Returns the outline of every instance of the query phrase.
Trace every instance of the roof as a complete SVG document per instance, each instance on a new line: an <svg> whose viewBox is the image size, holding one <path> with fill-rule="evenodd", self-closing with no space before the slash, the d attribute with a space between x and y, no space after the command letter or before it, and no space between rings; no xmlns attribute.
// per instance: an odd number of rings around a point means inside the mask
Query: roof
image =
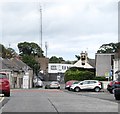
<svg viewBox="0 0 120 114"><path fill-rule="evenodd" d="M19 59L15 58L9 59L0 58L0 63L2 63L0 70L5 69L6 69L17 71L21 71L19 70L23 71L27 68L30 69L31 69L31 68Z"/></svg>
<svg viewBox="0 0 120 114"><path fill-rule="evenodd" d="M74 66L78 67L89 68L95 68L95 59L93 59L87 58L87 60L85 64L86 65L82 65L82 63L81 59L77 61L74 65Z"/></svg>

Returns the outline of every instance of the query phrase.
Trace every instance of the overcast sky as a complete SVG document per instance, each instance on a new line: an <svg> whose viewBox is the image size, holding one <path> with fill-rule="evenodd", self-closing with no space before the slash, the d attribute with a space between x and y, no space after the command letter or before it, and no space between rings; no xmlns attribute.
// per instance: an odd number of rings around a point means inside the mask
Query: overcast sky
<svg viewBox="0 0 120 114"><path fill-rule="evenodd" d="M45 53L45 42L49 43L48 44L48 57L55 56L59 57L63 57L66 60L76 60L75 55L79 55L82 51L88 51L88 56L91 58L95 58L95 54L101 45L104 44L114 42L114 43L118 42L118 1L120 0L1 0L0 5L1 8L0 13L0 25L2 25L0 29L1 33L0 32L1 42L4 46L9 47L10 43L10 47L14 49L18 52L17 44L21 42L27 41L28 42L34 42L38 44L40 44L40 8L40 4L42 8L42 20L43 30L42 28L43 33L42 38L43 38L42 45L43 50Z"/></svg>

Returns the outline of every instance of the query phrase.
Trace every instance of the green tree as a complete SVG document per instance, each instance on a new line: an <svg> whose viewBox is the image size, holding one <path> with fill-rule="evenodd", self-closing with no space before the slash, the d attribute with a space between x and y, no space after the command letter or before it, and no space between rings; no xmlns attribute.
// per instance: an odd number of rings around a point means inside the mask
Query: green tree
<svg viewBox="0 0 120 114"><path fill-rule="evenodd" d="M37 75L40 69L40 64L35 60L35 56L42 57L44 57L42 49L38 46L38 44L31 42L33 43L26 42L22 42L24 43L18 43L18 47L20 54L20 55L22 58L23 62L24 62L33 69L34 73Z"/></svg>
<svg viewBox="0 0 120 114"><path fill-rule="evenodd" d="M62 63L66 61L61 57L52 56L49 60L49 63Z"/></svg>
<svg viewBox="0 0 120 114"><path fill-rule="evenodd" d="M96 52L99 53L114 53L118 51L119 48L120 50L120 42L116 43L103 44L102 47L101 45L98 51Z"/></svg>
<svg viewBox="0 0 120 114"><path fill-rule="evenodd" d="M76 60L80 60L80 55L75 55L75 57L78 59Z"/></svg>
<svg viewBox="0 0 120 114"><path fill-rule="evenodd" d="M35 60L33 56L29 55L25 55L23 56L22 57L22 61L32 68L34 73L37 75L40 69L40 64Z"/></svg>
<svg viewBox="0 0 120 114"><path fill-rule="evenodd" d="M3 58L11 58L12 56L12 55L11 51L5 48L4 45L0 44L0 56Z"/></svg>
<svg viewBox="0 0 120 114"><path fill-rule="evenodd" d="M41 57L45 56L43 54L43 52L39 45L35 43L31 42L33 43L26 42L22 42L24 43L18 43L18 46L19 52L21 56L26 55L31 55Z"/></svg>
<svg viewBox="0 0 120 114"><path fill-rule="evenodd" d="M13 58L14 57L17 55L17 54L13 48L7 48L7 51L8 49L11 53Z"/></svg>

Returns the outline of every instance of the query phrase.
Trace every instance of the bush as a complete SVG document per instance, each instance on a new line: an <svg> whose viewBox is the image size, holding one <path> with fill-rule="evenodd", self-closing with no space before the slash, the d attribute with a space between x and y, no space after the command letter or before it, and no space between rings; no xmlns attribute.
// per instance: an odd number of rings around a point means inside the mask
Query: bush
<svg viewBox="0 0 120 114"><path fill-rule="evenodd" d="M107 81L108 79L106 77L102 76L98 77L93 78L96 80L103 81Z"/></svg>
<svg viewBox="0 0 120 114"><path fill-rule="evenodd" d="M69 81L70 80L76 80L81 81L86 80L90 80L95 78L94 72L85 70L83 71L81 71L77 69L73 69L71 70L67 70L65 73L65 77L64 78L65 82Z"/></svg>

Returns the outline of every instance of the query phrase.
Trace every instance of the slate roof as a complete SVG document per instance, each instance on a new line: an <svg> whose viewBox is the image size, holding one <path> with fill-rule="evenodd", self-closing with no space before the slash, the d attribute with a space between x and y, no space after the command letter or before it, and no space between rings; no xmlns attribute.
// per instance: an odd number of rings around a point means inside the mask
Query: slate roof
<svg viewBox="0 0 120 114"><path fill-rule="evenodd" d="M2 69L1 67L0 70L3 69L7 69L15 71L20 71L20 70L24 71L26 69L24 68L32 69L23 62L19 59L15 58L9 59L0 58L0 62L2 65L1 64Z"/></svg>
<svg viewBox="0 0 120 114"><path fill-rule="evenodd" d="M95 68L96 67L95 63L95 59L92 59L88 58L88 62L91 66Z"/></svg>

